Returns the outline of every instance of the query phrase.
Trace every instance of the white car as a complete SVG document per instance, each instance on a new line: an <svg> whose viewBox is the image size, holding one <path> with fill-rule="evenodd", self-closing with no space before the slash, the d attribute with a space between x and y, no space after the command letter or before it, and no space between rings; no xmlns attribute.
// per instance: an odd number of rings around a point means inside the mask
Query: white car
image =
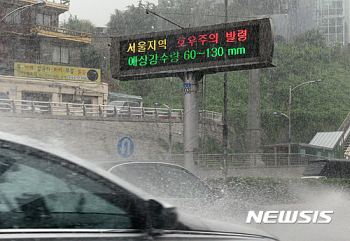
<svg viewBox="0 0 350 241"><path fill-rule="evenodd" d="M142 113L142 109L139 102L125 101L113 101L109 103L107 109L107 116L116 116L127 117L136 116L140 117Z"/></svg>
<svg viewBox="0 0 350 241"><path fill-rule="evenodd" d="M24 241L29 240L160 240L231 240L258 241L279 240L273 236L261 230L214 221L206 220L177 211L174 206L158 201L151 195L139 189L114 175L107 172L90 163L46 145L24 138L0 132L0 240Z"/></svg>

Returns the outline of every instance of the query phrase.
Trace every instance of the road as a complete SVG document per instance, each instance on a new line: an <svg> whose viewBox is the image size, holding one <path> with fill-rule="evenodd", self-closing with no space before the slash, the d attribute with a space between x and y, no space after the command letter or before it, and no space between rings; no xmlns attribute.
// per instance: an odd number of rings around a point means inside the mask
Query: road
<svg viewBox="0 0 350 241"><path fill-rule="evenodd" d="M303 224L298 223L290 224L257 224L252 221L252 224L246 224L247 214L248 209L243 211L239 217L217 217L220 219L250 226L265 230L277 236L283 241L344 241L350 239L350 231L349 227L350 219L350 189L346 190L339 188L329 188L321 185L315 188L295 186L293 191L298 194L299 200L298 202L289 204L263 204L255 203L251 209L258 213L258 211L333 211L334 213L329 215L333 220L328 224L313 224L315 223ZM246 200L247 202L254 203L254 200Z"/></svg>

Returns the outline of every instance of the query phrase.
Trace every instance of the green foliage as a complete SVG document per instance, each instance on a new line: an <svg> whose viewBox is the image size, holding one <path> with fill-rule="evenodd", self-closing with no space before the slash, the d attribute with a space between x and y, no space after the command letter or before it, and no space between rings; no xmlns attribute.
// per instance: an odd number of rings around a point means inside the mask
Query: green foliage
<svg viewBox="0 0 350 241"><path fill-rule="evenodd" d="M102 67L103 59L103 58L102 54L95 49L93 45L90 45L86 48L82 49L81 56L82 67L87 68L98 68L98 69Z"/></svg>
<svg viewBox="0 0 350 241"><path fill-rule="evenodd" d="M337 130L349 111L348 102L349 96L346 90L350 88L350 84L348 78L350 71L348 67L350 58L349 54L340 50L339 46L329 47L325 47L323 42L320 41L319 33L315 31L311 31L296 37L298 44L290 43L275 46L275 51L274 60L278 67L262 71L261 80L261 89L262 125L265 132L272 140L276 141L277 133L281 133L283 129L287 130L288 120L282 116L272 116L272 112L276 111L288 114L288 109L289 87L294 87L305 82L320 79L325 80L321 83L313 83L309 85L302 86L292 91L291 119L292 121L292 141L308 143L317 132ZM287 131L283 131L285 136Z"/></svg>
<svg viewBox="0 0 350 241"><path fill-rule="evenodd" d="M326 46L324 38L322 34L317 30L311 30L302 34L295 36L294 41L296 43L299 45L312 45L316 47L324 47Z"/></svg>
<svg viewBox="0 0 350 241"><path fill-rule="evenodd" d="M288 142L288 119L282 116L275 116L271 114L276 111L288 114L289 86L294 87L305 82L316 80L322 78L323 82L302 86L292 92L291 118L292 122L292 142L308 143L317 132L337 130L349 111L350 96L347 91L350 87L348 79L350 75L350 51L343 51L339 45L327 47L321 34L316 29L294 37L295 42L287 42L282 36L276 36L274 56L273 62L278 67L261 70L260 75L261 97L261 123L265 144ZM171 0L163 1L161 5L145 4L140 3L136 6L132 5L125 11L117 11L111 17L108 27L114 35L133 34L178 28L173 25L151 14L145 14L145 7L184 27L206 25L224 22L224 4L209 0L194 0L190 2L183 0ZM154 79L124 82L120 84L125 93L139 95L144 98L145 106L153 107L153 102L159 102L169 105L171 101L172 108L183 108L183 96L182 81L178 78L173 78L172 91L170 89L169 78ZM247 126L249 83L249 71L228 72L228 125L235 130L237 136L241 137L245 134ZM200 83L198 96L199 102L199 108L223 113L223 73L206 75L206 81ZM230 3L228 10L229 22L240 20L251 14L246 6L240 1ZM215 150L220 153L220 147Z"/></svg>
<svg viewBox="0 0 350 241"><path fill-rule="evenodd" d="M172 143L172 154L183 154L183 143L179 142L176 142ZM169 145L168 141L167 141L162 138L158 138L158 145L166 151L168 152L169 150Z"/></svg>
<svg viewBox="0 0 350 241"><path fill-rule="evenodd" d="M202 144L202 138L199 138L199 149L202 150L203 148L203 153L208 154L213 154L222 153L222 144L216 139L210 136L208 136L205 141L203 147Z"/></svg>
<svg viewBox="0 0 350 241"><path fill-rule="evenodd" d="M145 4L140 1L137 6L133 5L129 5L127 10L123 11L117 10L111 15L110 20L107 25L113 35L118 36L166 30L174 29L178 29L178 27L171 23L150 13L146 14L146 8L166 19L183 27L190 27L210 25L225 22L224 11L224 4L213 0L190 0L170 0L161 2L161 4L157 6L151 3L147 2ZM228 5L228 22L237 21L238 17L243 18L250 16L247 8L244 8L244 4L235 2Z"/></svg>
<svg viewBox="0 0 350 241"><path fill-rule="evenodd" d="M337 130L349 111L350 96L346 90L350 88L350 83L348 79L350 75L350 53L340 50L338 46L330 47L324 47L321 43L299 44L289 43L275 45L274 62L278 67L262 70L260 83L261 89L261 114L262 118L261 125L269 143L288 141L288 119L282 116L275 116L271 114L276 111L288 114L288 108L289 88L308 81L323 79L323 83L314 83L295 89L292 93L291 117L292 121L292 141L308 143L317 132ZM248 106L249 82L249 71L228 72L228 125L234 128L238 135L244 135L246 129ZM161 79L122 82L122 87L127 93L141 95L145 101L145 105L153 107L153 102L160 102L170 105L170 89L169 78L159 78ZM200 83L198 99L200 103L200 110L204 105L204 109L223 113L223 73L206 76L205 86ZM173 78L172 89L172 108L183 108L182 81L178 78ZM306 39L318 39L318 37L312 38L311 34L305 34ZM202 96L203 88L206 94ZM317 36L318 32L313 32ZM299 36L300 41L303 41Z"/></svg>
<svg viewBox="0 0 350 241"><path fill-rule="evenodd" d="M71 14L66 22L66 20L62 21L64 22L60 25L60 27L72 30L83 32L92 33L94 32L96 28L94 24L89 20L83 19L78 19L76 15L73 17Z"/></svg>
<svg viewBox="0 0 350 241"><path fill-rule="evenodd" d="M140 1L137 6L133 5L133 4L128 6L126 11L121 11L116 9L114 14L111 15L110 20L107 24L110 31L114 36L118 36L136 34L141 33L152 32L156 30L156 25L157 19L154 15L150 14L146 14L145 8L150 9L154 9L155 5L148 2L144 4Z"/></svg>
<svg viewBox="0 0 350 241"><path fill-rule="evenodd" d="M167 151L169 151L169 143L162 138L158 138L157 142L158 140L158 145L162 148Z"/></svg>
<svg viewBox="0 0 350 241"><path fill-rule="evenodd" d="M174 142L172 148L172 153L175 154L182 154L184 153L184 149L183 144L182 142Z"/></svg>

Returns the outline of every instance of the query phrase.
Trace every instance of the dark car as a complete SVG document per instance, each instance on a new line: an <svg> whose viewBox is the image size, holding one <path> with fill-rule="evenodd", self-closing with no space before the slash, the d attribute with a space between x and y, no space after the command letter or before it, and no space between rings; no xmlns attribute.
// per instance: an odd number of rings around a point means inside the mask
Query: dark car
<svg viewBox="0 0 350 241"><path fill-rule="evenodd" d="M303 173L303 178L325 179L330 178L341 178L350 179L350 160L346 159L321 159L317 160L310 160L307 165L304 172Z"/></svg>
<svg viewBox="0 0 350 241"><path fill-rule="evenodd" d="M164 240L278 240L264 231L213 221L206 220L176 211L174 207L156 200L152 195L146 193L116 176L106 172L92 164L49 146L24 138L0 132L0 223L1 233L0 240L66 240L70 239L79 240L143 240L147 239Z"/></svg>
<svg viewBox="0 0 350 241"><path fill-rule="evenodd" d="M142 111L142 109L139 102L127 101L113 101L109 103L108 102L107 111L107 116L114 116L129 117L134 116L141 117Z"/></svg>

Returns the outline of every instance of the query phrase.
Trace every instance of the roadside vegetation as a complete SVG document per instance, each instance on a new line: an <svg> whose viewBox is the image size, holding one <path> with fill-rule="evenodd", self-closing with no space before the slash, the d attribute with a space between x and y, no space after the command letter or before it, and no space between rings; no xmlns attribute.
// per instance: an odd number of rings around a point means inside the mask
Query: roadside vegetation
<svg viewBox="0 0 350 241"><path fill-rule="evenodd" d="M288 107L289 87L298 85L304 82L323 79L323 82L303 86L292 93L292 106L291 111L293 135L292 142L308 143L317 132L336 131L350 111L350 67L350 50L346 47L338 45L326 46L325 42L319 32L313 30L297 36L293 40L288 42L281 36L275 36L274 64L278 67L261 70L260 75L261 97L261 120L263 144L288 142L288 119L282 116L271 115L275 111L288 114ZM116 36L172 29L176 27L150 14L145 14L145 7L150 9L178 24L187 27L189 22L194 26L215 24L223 22L223 4L215 4L211 1L193 1L193 7L190 11L185 2L178 0L166 1L165 5L144 4L132 5L125 11L116 10L107 24L108 30L111 36ZM174 77L170 84L170 78L166 78L121 82L111 78L108 63L101 60L102 56L92 47L84 52L82 62L87 67L102 68L105 81L118 92L142 96L145 106L152 107L155 101L169 105L171 101L172 108L183 108L183 97L182 80ZM245 136L247 121L249 82L249 71L244 71L228 72L228 123L231 133L236 135L237 139L244 140ZM201 82L199 97L200 108L223 113L223 73L205 76L205 81ZM94 31L94 26L89 26L87 21L71 17L63 26L83 31ZM243 19L247 15L243 6L232 3L229 7L230 22ZM221 153L220 142L219 146L215 153Z"/></svg>

